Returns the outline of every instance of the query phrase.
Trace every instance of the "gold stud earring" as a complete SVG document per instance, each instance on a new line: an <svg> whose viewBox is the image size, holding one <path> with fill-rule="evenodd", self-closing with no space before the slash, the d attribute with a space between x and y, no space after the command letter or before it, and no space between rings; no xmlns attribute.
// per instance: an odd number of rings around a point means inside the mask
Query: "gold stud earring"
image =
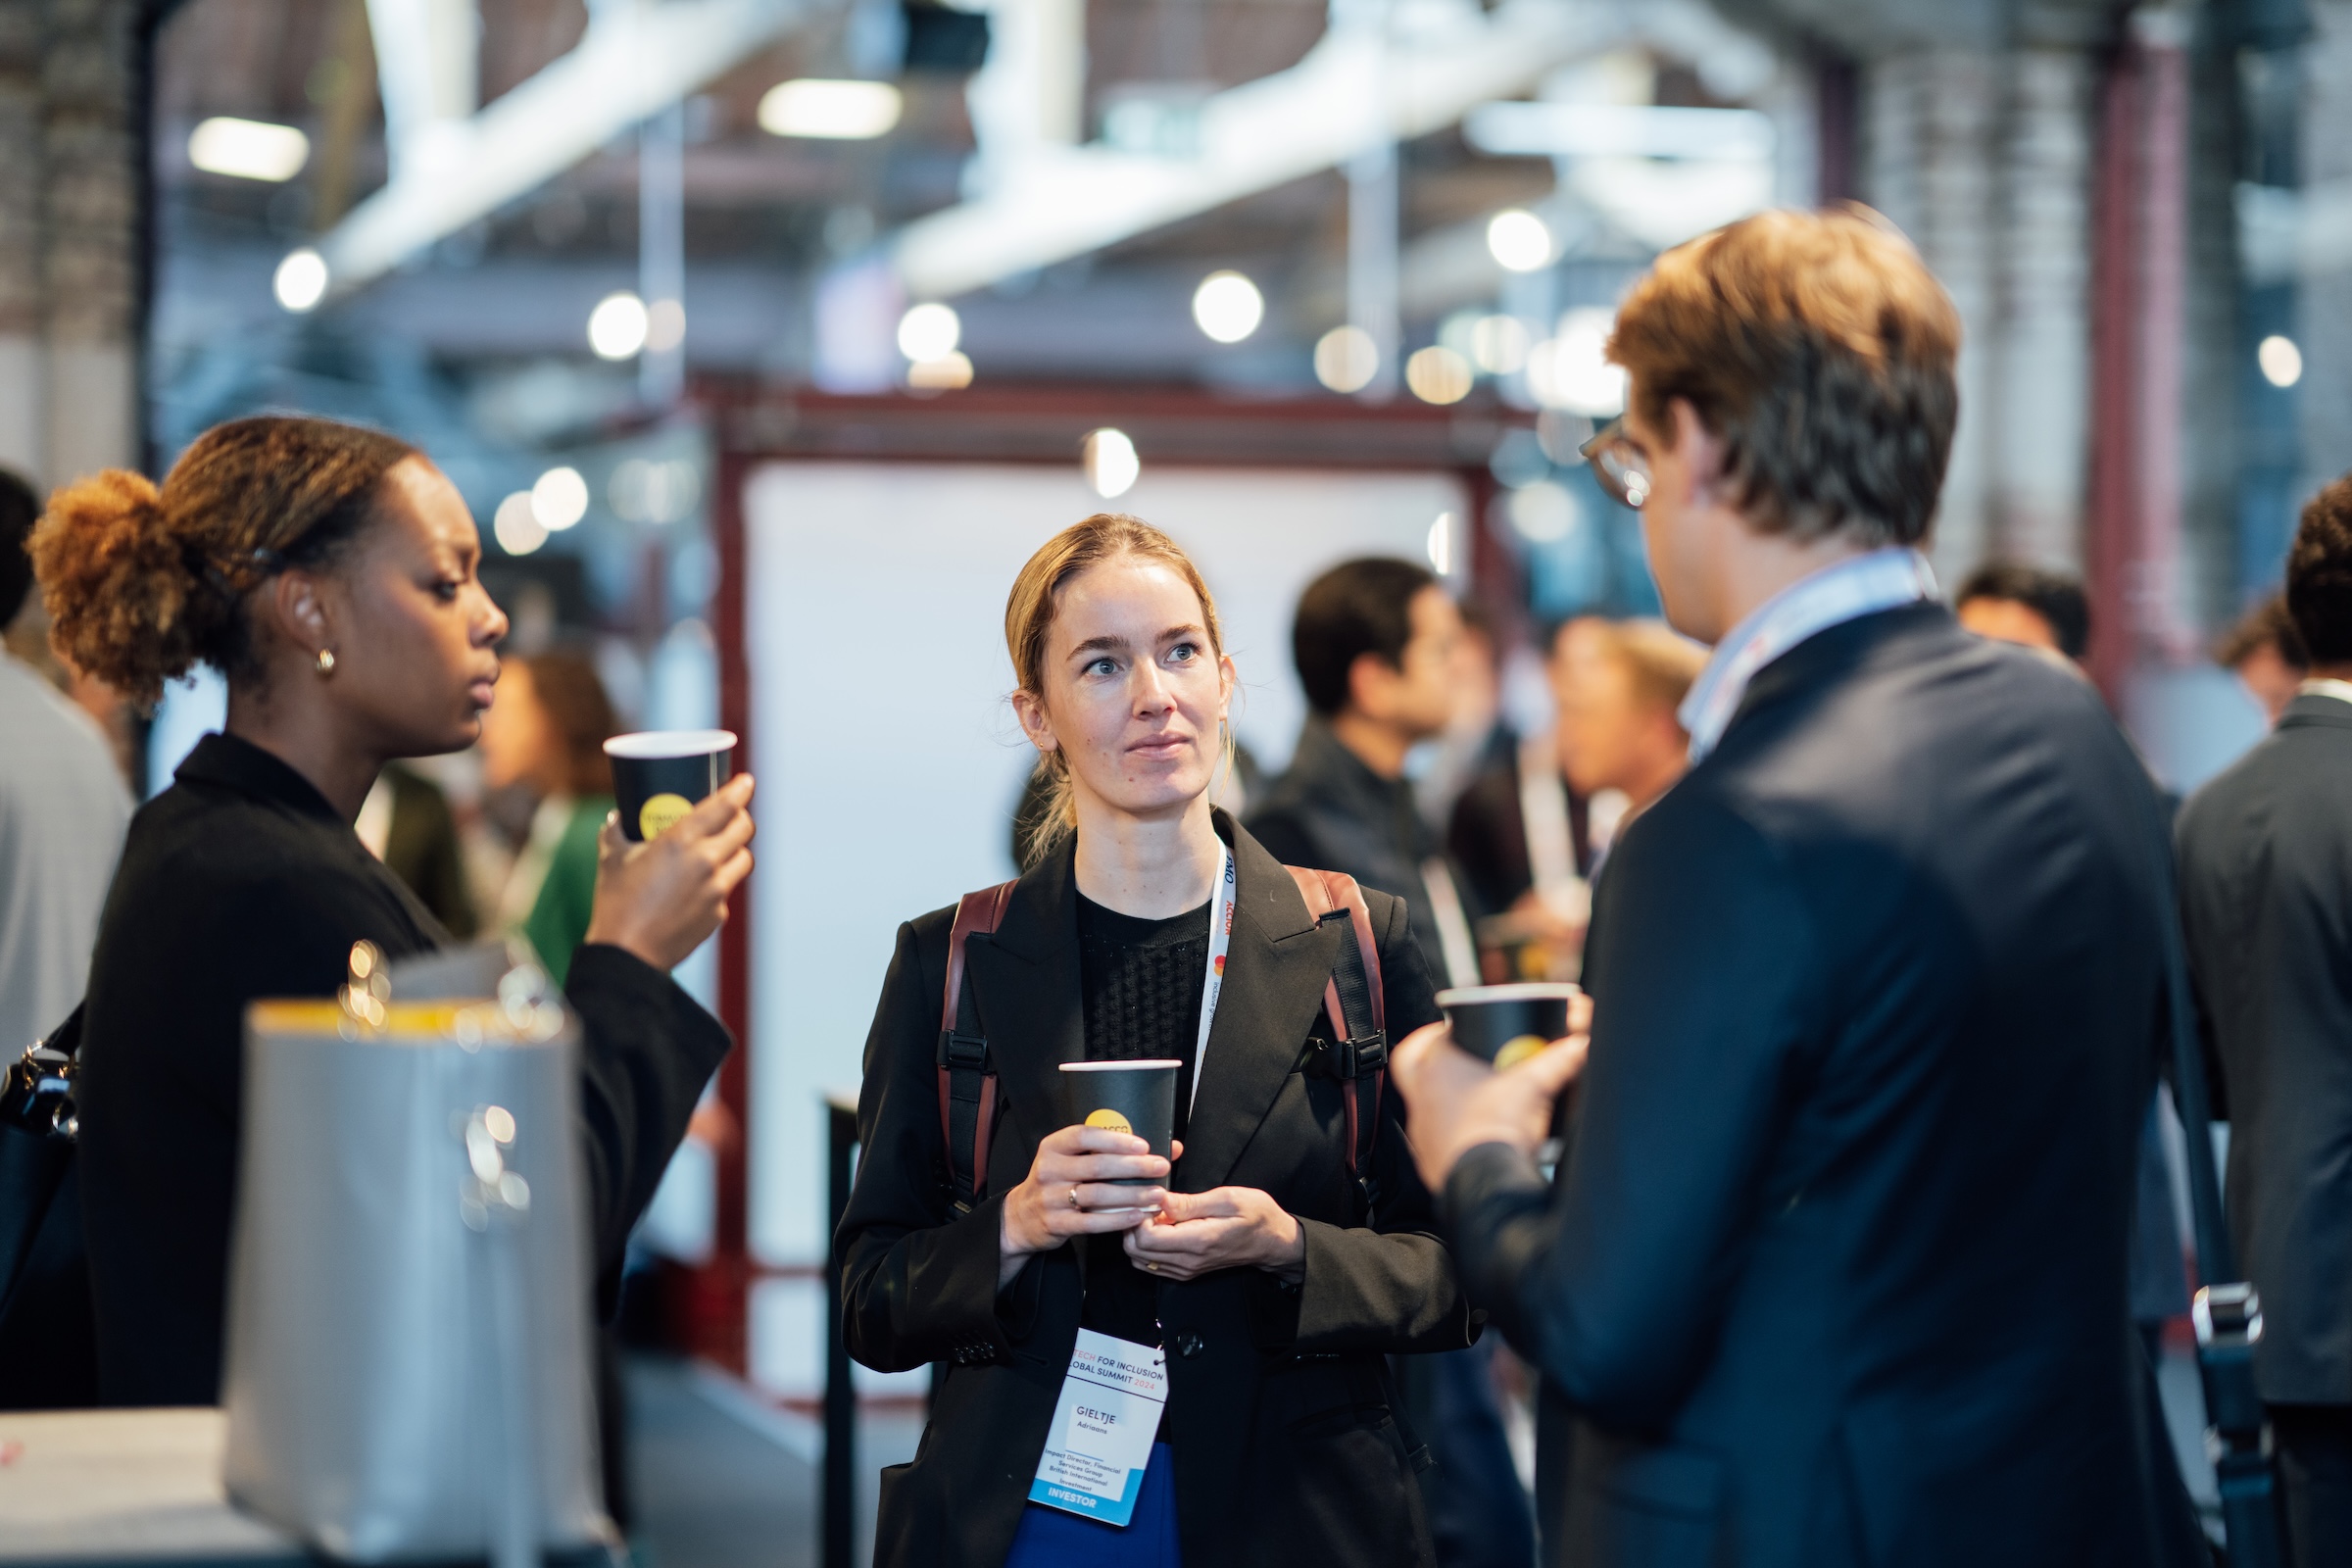
<svg viewBox="0 0 2352 1568"><path fill-rule="evenodd" d="M318 652L316 665L318 676L323 679L331 676L336 666L336 658L331 650L322 648Z"/></svg>

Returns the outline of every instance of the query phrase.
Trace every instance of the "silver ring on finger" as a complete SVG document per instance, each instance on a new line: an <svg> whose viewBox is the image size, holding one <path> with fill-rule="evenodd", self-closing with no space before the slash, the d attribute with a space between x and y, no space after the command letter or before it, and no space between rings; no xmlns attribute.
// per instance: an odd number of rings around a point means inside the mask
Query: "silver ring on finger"
<svg viewBox="0 0 2352 1568"><path fill-rule="evenodd" d="M1074 1210L1082 1208L1078 1185L1073 1183L1070 1189L1070 1205Z"/></svg>

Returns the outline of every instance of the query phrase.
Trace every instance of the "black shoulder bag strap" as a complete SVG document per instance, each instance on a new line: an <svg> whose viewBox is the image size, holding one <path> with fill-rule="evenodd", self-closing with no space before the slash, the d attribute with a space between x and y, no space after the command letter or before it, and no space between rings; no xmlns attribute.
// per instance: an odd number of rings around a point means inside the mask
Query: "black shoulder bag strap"
<svg viewBox="0 0 2352 1568"><path fill-rule="evenodd" d="M985 1195L989 1148L998 1106L998 1084L978 1008L964 983L967 940L972 934L993 934L1001 923L1014 881L962 896L952 926L943 999L942 1024L936 1055L939 1106L946 1149L951 1202L956 1218L968 1213Z"/></svg>
<svg viewBox="0 0 2352 1568"><path fill-rule="evenodd" d="M1326 987L1326 1012L1340 1040L1318 1044L1323 1070L1343 1085L1348 1129L1347 1169L1362 1200L1365 1224L1373 1223L1381 1197L1374 1166L1388 1052L1385 1030L1385 998L1380 971L1372 956L1378 953L1368 907L1356 880L1341 873L1286 866L1318 923L1339 923L1342 948Z"/></svg>
<svg viewBox="0 0 2352 1568"><path fill-rule="evenodd" d="M2199 1287L2192 1301L2192 1318L2208 1424L2207 1443L2216 1473L2231 1568L2285 1568L2282 1524L2266 1412L2254 1379L2253 1348L2262 1334L2262 1312L2255 1288L2240 1278L2232 1254L2213 1150L2207 1081L2192 1004L2173 869L2168 856L2161 860L2158 886L2168 897L2159 916L2167 1009L2170 1015L2175 1102L2181 1121Z"/></svg>

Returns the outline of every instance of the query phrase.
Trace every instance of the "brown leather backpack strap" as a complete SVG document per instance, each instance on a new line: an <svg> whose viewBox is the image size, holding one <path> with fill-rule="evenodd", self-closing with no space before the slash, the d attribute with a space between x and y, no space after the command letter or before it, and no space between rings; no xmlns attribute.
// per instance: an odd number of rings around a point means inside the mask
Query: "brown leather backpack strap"
<svg viewBox="0 0 2352 1568"><path fill-rule="evenodd" d="M1325 1005L1333 1029L1342 1037L1328 1046L1326 1070L1343 1084L1348 1125L1347 1168L1364 1198L1367 1224L1378 1206L1379 1193L1371 1169L1377 1138L1386 1068L1385 993L1368 906L1355 879L1341 873L1287 866L1317 924L1346 916L1342 951L1326 985Z"/></svg>
<svg viewBox="0 0 2352 1568"><path fill-rule="evenodd" d="M1014 882L1007 882L962 896L952 923L936 1063L943 1139L947 1150L951 1200L957 1215L968 1212L985 1193L989 1150L997 1108L998 1084L978 1008L964 985L967 939L974 934L993 934L1002 921Z"/></svg>

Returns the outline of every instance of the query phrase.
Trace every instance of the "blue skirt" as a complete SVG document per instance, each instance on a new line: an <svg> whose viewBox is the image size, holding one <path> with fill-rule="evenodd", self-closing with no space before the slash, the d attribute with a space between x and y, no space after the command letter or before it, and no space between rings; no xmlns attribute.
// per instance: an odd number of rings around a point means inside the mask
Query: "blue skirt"
<svg viewBox="0 0 2352 1568"><path fill-rule="evenodd" d="M1170 1449L1165 1443L1154 1443L1130 1523L1124 1529L1032 1502L1025 1507L1004 1568L1181 1568Z"/></svg>

